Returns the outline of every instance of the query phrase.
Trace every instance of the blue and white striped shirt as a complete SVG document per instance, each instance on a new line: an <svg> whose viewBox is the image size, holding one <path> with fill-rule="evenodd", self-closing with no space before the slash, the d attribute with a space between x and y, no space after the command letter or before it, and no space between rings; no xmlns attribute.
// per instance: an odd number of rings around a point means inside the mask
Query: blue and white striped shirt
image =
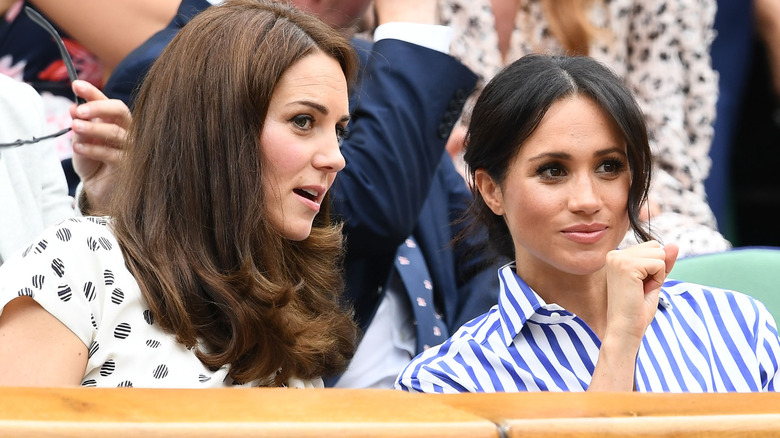
<svg viewBox="0 0 780 438"><path fill-rule="evenodd" d="M487 313L465 324L447 341L418 355L400 374L395 385L397 389L430 393L524 391L583 391L588 388L599 355L600 341L584 321L556 304L547 304L514 272L514 264L499 269L501 288L498 304ZM662 286L657 312L645 335L638 352L635 373L636 389L641 392L726 392L777 391L780 386L780 343L776 323L762 303L741 293L670 280Z"/></svg>

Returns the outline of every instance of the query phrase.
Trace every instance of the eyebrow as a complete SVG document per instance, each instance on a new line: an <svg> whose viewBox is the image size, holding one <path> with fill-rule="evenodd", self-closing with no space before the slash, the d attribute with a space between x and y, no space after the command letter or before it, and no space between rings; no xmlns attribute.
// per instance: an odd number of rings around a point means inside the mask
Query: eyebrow
<svg viewBox="0 0 780 438"><path fill-rule="evenodd" d="M327 107L316 102L311 101L307 100L302 100L298 101L294 101L287 105L294 104L300 104L306 106L312 107L319 112L327 116L330 112ZM349 115L345 115L339 120L341 123L345 123L349 122L351 118Z"/></svg>
<svg viewBox="0 0 780 438"><path fill-rule="evenodd" d="M537 161L550 158L564 160L571 160L572 158L571 154L566 153L562 152L550 152L548 153L543 153L530 158L529 157L529 161ZM625 156L626 154L624 148L618 147L608 148L599 150L594 153L594 157L600 157L614 153L618 153Z"/></svg>

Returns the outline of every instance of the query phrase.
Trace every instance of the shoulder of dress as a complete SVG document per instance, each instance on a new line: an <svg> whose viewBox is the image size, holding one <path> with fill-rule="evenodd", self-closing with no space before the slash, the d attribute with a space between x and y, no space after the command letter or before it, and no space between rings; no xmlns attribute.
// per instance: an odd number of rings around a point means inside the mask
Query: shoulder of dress
<svg viewBox="0 0 780 438"><path fill-rule="evenodd" d="M72 217L49 227L39 234L21 254L23 258L33 255L49 252L53 247L58 253L66 248L68 252L96 251L100 250L109 251L116 248L118 244L109 226L111 222L109 218L101 217Z"/></svg>

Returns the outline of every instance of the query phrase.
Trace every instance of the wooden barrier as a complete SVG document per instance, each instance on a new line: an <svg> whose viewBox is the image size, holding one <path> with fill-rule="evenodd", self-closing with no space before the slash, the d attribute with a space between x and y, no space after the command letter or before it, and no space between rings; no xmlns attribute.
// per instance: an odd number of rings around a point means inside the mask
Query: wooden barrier
<svg viewBox="0 0 780 438"><path fill-rule="evenodd" d="M128 388L0 388L0 436L41 437L134 437L148 438L183 436L195 438L278 436L317 437L337 436L342 437L499 437L494 423L473 414L438 403L421 394L410 394L388 390L288 389L235 388L191 390L171 390Z"/></svg>
<svg viewBox="0 0 780 438"><path fill-rule="evenodd" d="M0 436L51 437L199 437L293 436L302 437L524 437L598 437L623 436L640 437L663 436L686 437L780 437L780 394L523 393L435 395L411 394L388 390L290 389L247 389L243 388L196 390L120 388L0 388Z"/></svg>
<svg viewBox="0 0 780 438"><path fill-rule="evenodd" d="M498 393L494 394L462 394L437 396L441 402L491 420L499 426L502 437L606 437L617 436L644 437L663 436L686 437L780 437L780 393L744 394L654 394L628 393Z"/></svg>

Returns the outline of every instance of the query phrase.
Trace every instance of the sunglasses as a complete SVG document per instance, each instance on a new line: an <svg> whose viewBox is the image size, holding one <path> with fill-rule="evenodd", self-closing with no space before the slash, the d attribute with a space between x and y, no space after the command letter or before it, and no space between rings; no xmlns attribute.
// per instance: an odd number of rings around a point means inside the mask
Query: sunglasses
<svg viewBox="0 0 780 438"><path fill-rule="evenodd" d="M76 70L71 57L68 52L62 39L52 25L41 15L29 6L25 6L25 13L37 24L43 28L51 35L58 47L62 59L65 64L68 74L71 83L78 79ZM70 131L69 127L51 134L39 137L35 137L26 140L20 139L10 143L0 143L0 148L8 148L37 143L44 140L54 138L62 135ZM74 94L75 101L78 105L87 102Z"/></svg>

